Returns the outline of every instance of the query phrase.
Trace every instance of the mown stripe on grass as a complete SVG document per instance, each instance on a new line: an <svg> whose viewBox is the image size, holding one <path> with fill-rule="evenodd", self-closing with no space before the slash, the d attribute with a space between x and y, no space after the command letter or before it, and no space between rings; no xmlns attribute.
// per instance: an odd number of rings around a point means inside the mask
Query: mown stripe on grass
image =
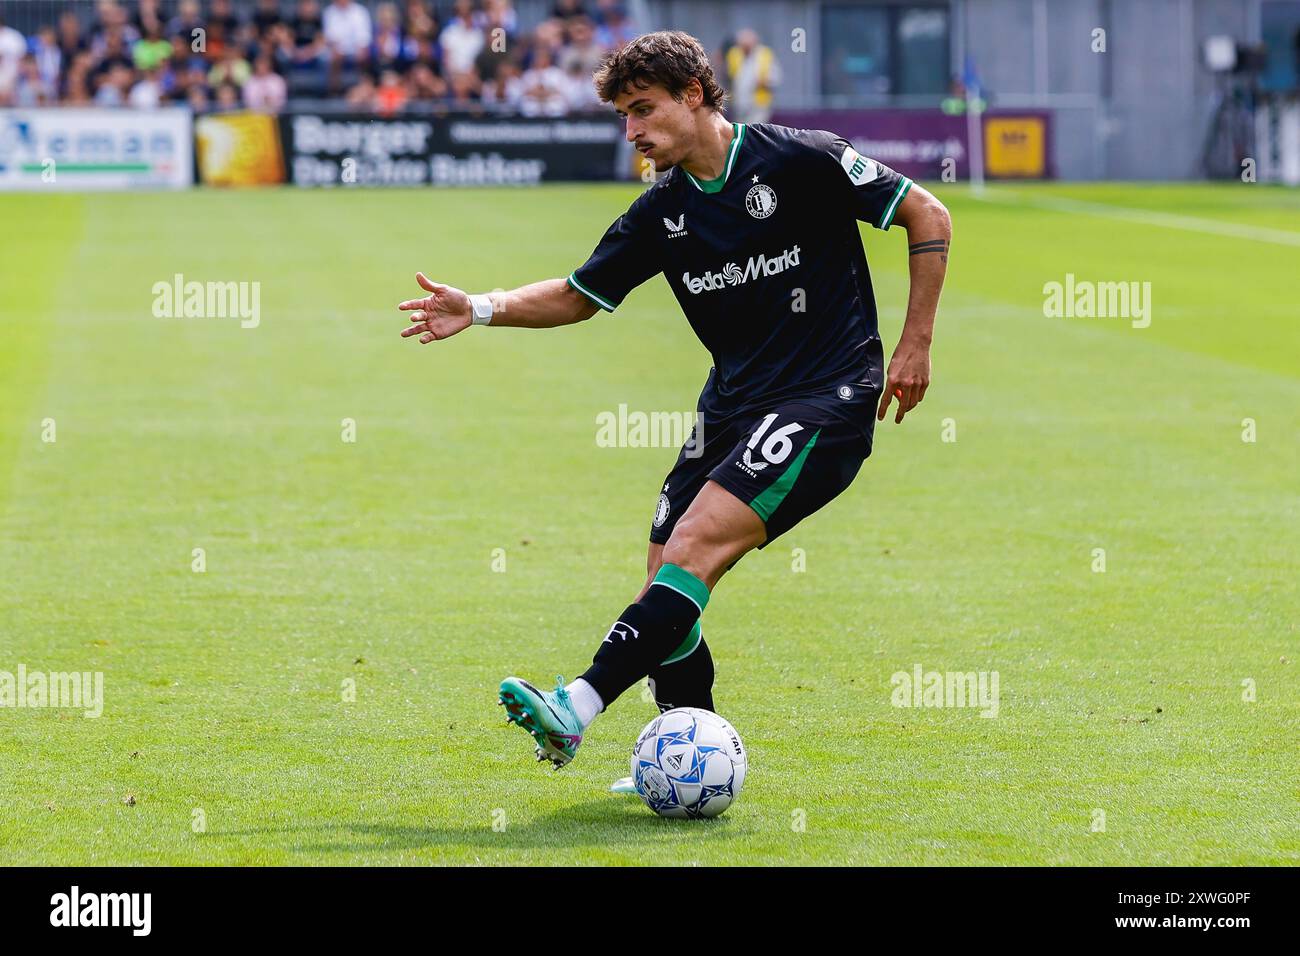
<svg viewBox="0 0 1300 956"><path fill-rule="evenodd" d="M8 511L11 482L20 447L24 441L39 441L41 416L36 407L44 391L49 364L50 347L55 325L51 320L56 295L76 279L68 269L82 235L84 220L83 196L69 194L47 195L16 195L0 197L0 218L8 227L0 232L0 330L5 342L0 352L0 516Z"/></svg>

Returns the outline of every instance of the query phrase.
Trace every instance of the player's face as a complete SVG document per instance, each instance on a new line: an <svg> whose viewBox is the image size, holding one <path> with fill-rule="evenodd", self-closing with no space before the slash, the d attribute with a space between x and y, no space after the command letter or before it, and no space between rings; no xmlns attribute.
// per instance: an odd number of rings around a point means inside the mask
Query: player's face
<svg viewBox="0 0 1300 956"><path fill-rule="evenodd" d="M626 137L637 149L640 154L653 162L656 172L661 172L681 162L693 147L696 126L692 106L693 92L698 99L699 91L690 87L679 102L663 86L653 85L644 90L632 87L615 97L614 102L615 110L626 120Z"/></svg>

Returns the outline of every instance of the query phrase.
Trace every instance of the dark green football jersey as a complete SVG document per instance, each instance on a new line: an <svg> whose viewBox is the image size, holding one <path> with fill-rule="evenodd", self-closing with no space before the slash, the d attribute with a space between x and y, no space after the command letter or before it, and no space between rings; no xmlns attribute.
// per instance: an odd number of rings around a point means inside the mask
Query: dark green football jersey
<svg viewBox="0 0 1300 956"><path fill-rule="evenodd" d="M698 338L712 354L713 366L698 405L707 418L724 418L800 397L836 406L848 418L856 418L883 386L882 354L873 291L858 221L888 230L912 181L854 150L847 141L830 132L793 129L769 124L736 124L724 171L717 180L705 182L676 166L649 188L611 225L588 260L570 275L569 283L603 309L613 312L631 290L662 271Z"/></svg>

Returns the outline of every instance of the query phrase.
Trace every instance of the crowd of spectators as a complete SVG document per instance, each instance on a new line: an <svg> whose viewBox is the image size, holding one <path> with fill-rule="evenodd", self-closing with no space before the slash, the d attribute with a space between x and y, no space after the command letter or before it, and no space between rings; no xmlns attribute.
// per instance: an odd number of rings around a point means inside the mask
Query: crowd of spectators
<svg viewBox="0 0 1300 956"><path fill-rule="evenodd" d="M197 112L249 109L278 113L290 97L340 97L356 109L388 114L420 102L452 109L506 109L530 115L562 115L599 107L589 78L604 52L628 42L638 34L620 0L556 0L550 16L524 34L510 0L238 0L99 0L93 5L68 3L56 19L26 36L0 20L0 106L89 105L147 108L186 103Z"/></svg>

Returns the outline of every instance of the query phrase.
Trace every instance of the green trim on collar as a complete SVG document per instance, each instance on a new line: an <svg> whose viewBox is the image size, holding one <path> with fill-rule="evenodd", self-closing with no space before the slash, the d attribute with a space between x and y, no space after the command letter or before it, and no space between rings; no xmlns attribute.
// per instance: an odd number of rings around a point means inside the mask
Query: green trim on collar
<svg viewBox="0 0 1300 956"><path fill-rule="evenodd" d="M712 180L700 181L683 167L682 171L689 181L706 194L712 194L721 191L725 185L734 164L744 137L746 124L733 123L733 138L728 153L728 157L722 175Z"/></svg>

